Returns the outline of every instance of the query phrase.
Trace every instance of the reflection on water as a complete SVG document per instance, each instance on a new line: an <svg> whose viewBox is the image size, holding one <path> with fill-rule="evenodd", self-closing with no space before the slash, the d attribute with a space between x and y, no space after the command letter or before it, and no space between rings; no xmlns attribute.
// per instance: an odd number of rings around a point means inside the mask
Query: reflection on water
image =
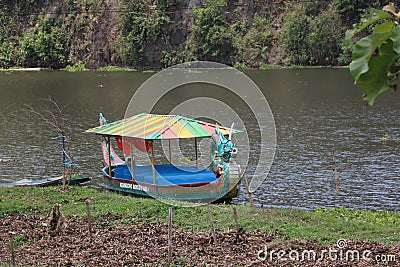
<svg viewBox="0 0 400 267"><path fill-rule="evenodd" d="M400 141L383 141L379 139L389 133L393 139L400 138L400 119L398 113L400 109L400 98L398 93L389 92L379 99L374 107L366 107L360 96L360 91L355 88L347 69L313 69L309 70L257 70L245 72L260 87L269 102L275 118L278 141L274 164L264 183L254 194L256 202L265 206L311 208L336 206L380 210L400 210L400 178ZM51 97L61 105L67 105L65 112L70 127L76 168L79 172L95 178L92 184L97 185L101 182L100 177L101 155L99 137L82 133L85 129L96 126L99 112L103 112L109 121L123 117L127 105L136 88L152 74L138 73L96 73L33 72L29 73L0 73L0 158L17 158L16 162L0 163L0 182L12 181L25 178L30 179L59 175L61 171L61 157L60 140L51 140L58 134L37 117L26 111L25 103L39 109L47 103L39 99ZM335 150L339 180L339 194L336 198L332 154ZM252 121L250 114L245 108L235 108L239 115L245 121ZM250 152L250 164L247 169L247 173L256 167L257 156ZM246 203L246 195L242 189L236 203ZM158 109L176 105L167 98ZM236 100L225 95L227 102ZM179 97L172 95L171 99L178 101ZM249 129L250 138L256 133ZM206 89L201 89L202 94L208 94ZM211 94L219 94L213 89Z"/></svg>

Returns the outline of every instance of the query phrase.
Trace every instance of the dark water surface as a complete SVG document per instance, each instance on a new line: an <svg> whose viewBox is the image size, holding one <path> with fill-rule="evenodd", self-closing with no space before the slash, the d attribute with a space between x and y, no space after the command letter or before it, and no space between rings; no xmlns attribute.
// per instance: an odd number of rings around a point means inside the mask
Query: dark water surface
<svg viewBox="0 0 400 267"><path fill-rule="evenodd" d="M303 69L299 70L253 70L245 73L254 80L263 92L271 107L275 119L277 136L277 148L274 163L266 180L254 194L256 202L264 206L291 207L310 209L317 207L345 207L378 210L400 210L400 116L400 93L388 92L378 99L374 107L366 107L361 98L361 93L353 84L347 69ZM0 77L0 158L15 158L19 161L0 163L0 182L8 182L23 179L38 179L61 174L60 140L51 140L58 134L39 118L27 111L27 104L38 110L51 106L41 99L49 96L62 106L67 105L64 113L71 131L71 139L77 171L95 178L92 182L95 186L100 184L101 153L98 136L83 134L84 130L97 125L99 112L103 112L109 121L122 118L133 92L152 74L135 72L108 73L92 72L75 73L57 72L1 72ZM339 180L339 195L335 197L335 185L333 173L332 150L335 150ZM244 121L250 115L244 110L238 109L237 113ZM246 196L242 190L235 202L240 203L246 202ZM398 141L380 141L387 134ZM250 158L249 171L257 164ZM168 105L168 98L163 106Z"/></svg>

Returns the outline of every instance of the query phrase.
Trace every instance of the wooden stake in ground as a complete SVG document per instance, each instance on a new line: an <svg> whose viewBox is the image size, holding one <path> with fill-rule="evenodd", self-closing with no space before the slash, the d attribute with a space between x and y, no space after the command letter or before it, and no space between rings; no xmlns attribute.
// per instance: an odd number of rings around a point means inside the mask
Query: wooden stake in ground
<svg viewBox="0 0 400 267"><path fill-rule="evenodd" d="M168 266L170 266L172 258L172 207L169 207L169 211L168 228Z"/></svg>
<svg viewBox="0 0 400 267"><path fill-rule="evenodd" d="M52 237L56 235L62 231L67 228L67 221L64 215L61 213L60 208L60 204L56 203L53 207L51 213L51 218L48 227L48 238Z"/></svg>
<svg viewBox="0 0 400 267"><path fill-rule="evenodd" d="M11 266L15 266L15 261L14 244L14 237L15 233L14 232L10 232L9 234L10 238L10 242L9 246L10 244L11 260Z"/></svg>
<svg viewBox="0 0 400 267"><path fill-rule="evenodd" d="M238 219L237 211L236 207L233 207L234 217L236 228L237 232L239 232L239 228Z"/></svg>
<svg viewBox="0 0 400 267"><path fill-rule="evenodd" d="M234 217L236 229L236 243L237 243L239 239L240 227L239 229L238 219L236 207L233 207Z"/></svg>
<svg viewBox="0 0 400 267"><path fill-rule="evenodd" d="M89 200L86 200L85 202L86 206L87 218L88 224L89 238L93 237L92 236L91 218L90 213L90 207Z"/></svg>
<svg viewBox="0 0 400 267"><path fill-rule="evenodd" d="M210 221L210 223L212 231L212 235L214 240L214 244L217 245L218 245L217 239L216 237L214 225L212 215L210 208L208 208L208 213Z"/></svg>
<svg viewBox="0 0 400 267"><path fill-rule="evenodd" d="M237 211L236 207L233 207L234 217L236 228L236 239L235 241L237 244L240 238L240 236L243 230L240 226L238 222L238 218Z"/></svg>
<svg viewBox="0 0 400 267"><path fill-rule="evenodd" d="M335 180L336 192L336 196L338 196L338 188L339 178L337 173L336 162L335 152L336 151L332 150L333 158L333 169Z"/></svg>
<svg viewBox="0 0 400 267"><path fill-rule="evenodd" d="M249 201L250 202L250 206L252 207L254 206L254 202L250 192L247 180L244 174L243 173L242 177L246 192L247 192Z"/></svg>

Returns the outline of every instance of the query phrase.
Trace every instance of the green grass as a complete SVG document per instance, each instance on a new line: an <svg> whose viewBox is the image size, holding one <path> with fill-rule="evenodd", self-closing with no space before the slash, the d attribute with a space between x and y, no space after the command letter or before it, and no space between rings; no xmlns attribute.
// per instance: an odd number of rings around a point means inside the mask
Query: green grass
<svg viewBox="0 0 400 267"><path fill-rule="evenodd" d="M277 233L283 238L294 239L298 238L316 241L322 244L328 244L336 241L341 238L348 239L354 239L387 244L400 244L400 212L379 212L339 208L331 209L316 209L316 211L308 211L296 209L266 209L254 208L244 205L236 205L240 225L247 231L257 230L267 233ZM115 224L131 224L135 222L167 222L168 210L169 206L157 200L149 199L135 198L114 193L102 192L95 189L84 187L69 187L67 192L62 192L61 187L33 188L20 188L0 188L0 216L4 217L21 214L47 216L55 203L60 203L62 212L70 219L85 220L86 216L85 200L89 198L90 202L92 220L98 223L106 225ZM199 231L210 231L207 209L209 206L212 212L215 228L221 231L235 228L232 205L219 204L187 208L181 207L173 207L173 224L183 229ZM106 214L118 215L117 220L109 218Z"/></svg>
<svg viewBox="0 0 400 267"><path fill-rule="evenodd" d="M104 66L106 67L101 67L95 70L98 71L107 72L124 71L138 71L135 69L126 67L110 66Z"/></svg>
<svg viewBox="0 0 400 267"><path fill-rule="evenodd" d="M289 69L322 69L332 67L332 66L319 66L295 65L275 65L265 64L261 64L259 67L259 69L264 70ZM342 67L343 66L338 66L340 67ZM335 67L337 67L337 66L333 66Z"/></svg>

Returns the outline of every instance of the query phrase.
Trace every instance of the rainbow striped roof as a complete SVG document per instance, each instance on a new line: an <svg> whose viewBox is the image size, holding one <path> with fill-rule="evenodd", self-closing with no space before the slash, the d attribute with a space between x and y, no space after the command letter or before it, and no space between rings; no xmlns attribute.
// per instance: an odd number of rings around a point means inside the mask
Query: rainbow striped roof
<svg viewBox="0 0 400 267"><path fill-rule="evenodd" d="M135 138L147 140L160 140L210 137L215 131L216 125L198 120L192 119L177 115L160 115L143 113L134 116L113 122L100 126L86 130L85 132L111 136L119 136ZM218 126L220 131L224 135L229 135L230 128ZM233 133L240 133L240 130L234 130Z"/></svg>

